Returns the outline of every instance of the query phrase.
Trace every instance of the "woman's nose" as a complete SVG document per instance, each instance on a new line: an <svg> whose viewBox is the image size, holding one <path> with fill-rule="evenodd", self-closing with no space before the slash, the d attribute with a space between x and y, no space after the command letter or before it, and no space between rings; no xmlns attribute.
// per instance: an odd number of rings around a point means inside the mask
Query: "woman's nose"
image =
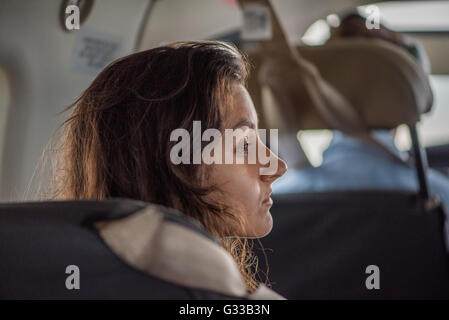
<svg viewBox="0 0 449 320"><path fill-rule="evenodd" d="M271 167L272 164L275 163L275 168L272 170L267 170L266 174L261 174L261 179L266 182L272 183L286 173L286 172L288 168L286 162L281 159L268 148L267 149L267 153L268 151L270 156L270 160L269 163L264 167Z"/></svg>

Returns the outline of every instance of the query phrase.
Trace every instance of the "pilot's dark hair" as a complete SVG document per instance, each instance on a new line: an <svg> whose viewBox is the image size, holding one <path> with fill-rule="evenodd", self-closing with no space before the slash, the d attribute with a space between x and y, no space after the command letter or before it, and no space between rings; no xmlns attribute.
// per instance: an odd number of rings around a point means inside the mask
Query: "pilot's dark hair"
<svg viewBox="0 0 449 320"><path fill-rule="evenodd" d="M99 200L111 197L131 198L175 208L198 221L211 233L221 239L223 246L233 255L245 279L249 292L257 288L251 263L256 264L255 258L251 254L247 239L232 238L228 237L232 232L228 218L239 219L228 212L225 203L212 203L205 200L205 196L216 188L212 186L203 187L200 182L204 167L200 165L174 165L170 159L170 149L176 142L169 141L171 132L178 128L186 129L192 135L194 119L201 121L202 130L209 128L223 129L223 117L220 106L226 103L234 84L245 84L248 70L244 57L232 46L221 42L209 41L194 42L180 42L132 54L116 61L107 66L77 100L68 108L72 113L63 126L63 136L60 148L62 156L58 170L55 194L59 199L94 199Z"/></svg>
<svg viewBox="0 0 449 320"><path fill-rule="evenodd" d="M392 31L384 25L380 24L378 29L374 28L369 30L366 26L366 18L357 12L351 11L342 16L339 27L332 28L331 33L331 39L339 37L356 37L375 38L384 40L400 46L404 46L404 40L401 34L396 32Z"/></svg>
<svg viewBox="0 0 449 320"><path fill-rule="evenodd" d="M339 26L331 29L331 39L357 37L373 38L384 40L396 45L406 50L427 73L430 71L430 63L423 47L419 43L411 41L403 34L391 30L381 23L378 29L368 29L365 24L367 19L357 12L351 11L343 16Z"/></svg>

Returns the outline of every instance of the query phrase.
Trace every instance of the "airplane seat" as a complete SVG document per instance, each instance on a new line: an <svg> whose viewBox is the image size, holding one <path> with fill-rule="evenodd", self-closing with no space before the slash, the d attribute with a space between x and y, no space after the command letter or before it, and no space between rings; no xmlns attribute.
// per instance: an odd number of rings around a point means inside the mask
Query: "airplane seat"
<svg viewBox="0 0 449 320"><path fill-rule="evenodd" d="M357 137L357 130L391 129L401 124L409 125L414 152L414 162L402 164L415 167L420 188L418 193L382 190L321 192L315 193L294 193L277 195L271 210L274 217L273 232L262 240L264 247L273 249L272 255L268 257L270 268L270 279L275 290L289 299L449 299L449 260L444 241L444 207L428 192L425 154L420 145L415 125L421 115L431 109L433 98L427 75L407 52L381 40L356 39L331 42L323 46L298 48L301 57L314 65L319 72L320 81L324 81L335 89L334 93L341 94L347 103L346 107L358 113L361 126L341 128L341 122L333 123L323 116L323 106L316 106L323 101L304 96L304 92L310 92L310 84L295 82L302 90L281 92L285 79L271 77L275 72L265 74L263 85L267 88L277 90L273 97L283 96L282 104L274 98L270 107L275 108L282 114L284 106L296 107L296 123L298 129L339 129ZM343 119L348 115L335 107L334 111ZM322 95L329 94L326 101L334 101L328 91L317 91ZM276 66L271 60L270 70ZM304 107L303 103L309 103L311 107Z"/></svg>
<svg viewBox="0 0 449 320"><path fill-rule="evenodd" d="M254 293L248 295L238 268L230 255L195 221L173 209L137 201L124 199L111 199L102 201L67 201L12 203L0 203L0 298L5 299L237 299L278 299L282 298L263 285Z"/></svg>
<svg viewBox="0 0 449 320"><path fill-rule="evenodd" d="M352 38L350 39L334 39L321 46L298 46L297 50L304 59L316 66L323 80L325 80L347 99L351 107L355 109L368 129L389 129L394 128L401 124L413 125L420 120L420 115L430 111L433 103L433 95L427 74L421 66L410 53L396 45L380 39ZM309 122L306 126L322 126L323 124ZM325 123L329 127L333 124ZM296 102L301 103L301 99Z"/></svg>
<svg viewBox="0 0 449 320"><path fill-rule="evenodd" d="M278 194L273 196L274 206L270 209L274 218L273 230L268 236L262 239L263 246L272 250L267 250L267 257L269 265L269 277L275 291L290 299L449 299L449 260L444 246L443 229L444 214L440 205L426 211L421 208L419 195L400 191L368 191L344 191L309 193Z"/></svg>
<svg viewBox="0 0 449 320"><path fill-rule="evenodd" d="M275 56L266 54L262 51L250 53L252 58L262 60L256 72L260 85L264 94L262 100L263 109L278 116L264 120L269 128L277 126L281 123L296 130L329 129L341 130L349 134L374 129L392 129L401 124L413 125L420 120L420 115L430 111L433 103L433 96L428 77L422 68L407 51L395 45L380 39L353 38L334 40L320 46L298 46L293 49L297 51L301 65L296 65L296 61L289 59L290 52L279 54L279 58Z"/></svg>

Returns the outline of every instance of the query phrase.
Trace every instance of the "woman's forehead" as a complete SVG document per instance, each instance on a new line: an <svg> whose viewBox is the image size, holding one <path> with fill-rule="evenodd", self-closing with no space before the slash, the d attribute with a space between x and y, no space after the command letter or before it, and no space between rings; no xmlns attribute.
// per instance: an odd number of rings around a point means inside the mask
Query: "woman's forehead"
<svg viewBox="0 0 449 320"><path fill-rule="evenodd" d="M246 126L253 129L257 129L258 117L254 105L250 96L246 88L242 85L234 85L232 88L232 98L227 109L225 113L225 122L226 128L235 129L239 127Z"/></svg>

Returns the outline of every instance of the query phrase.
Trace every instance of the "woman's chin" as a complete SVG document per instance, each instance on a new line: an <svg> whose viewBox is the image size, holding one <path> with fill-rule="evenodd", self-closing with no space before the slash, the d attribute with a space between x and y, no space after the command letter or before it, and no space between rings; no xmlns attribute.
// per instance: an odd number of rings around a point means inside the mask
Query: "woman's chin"
<svg viewBox="0 0 449 320"><path fill-rule="evenodd" d="M272 216L269 210L268 209L267 216L267 220L268 220L266 225L266 229L264 233L260 236L261 238L266 236L271 232L273 225L273 221Z"/></svg>
<svg viewBox="0 0 449 320"><path fill-rule="evenodd" d="M262 238L268 235L271 231L273 226L273 222L271 214L269 210L267 210L264 214L264 215L261 222L262 222L257 229L253 234L248 237L250 238Z"/></svg>

